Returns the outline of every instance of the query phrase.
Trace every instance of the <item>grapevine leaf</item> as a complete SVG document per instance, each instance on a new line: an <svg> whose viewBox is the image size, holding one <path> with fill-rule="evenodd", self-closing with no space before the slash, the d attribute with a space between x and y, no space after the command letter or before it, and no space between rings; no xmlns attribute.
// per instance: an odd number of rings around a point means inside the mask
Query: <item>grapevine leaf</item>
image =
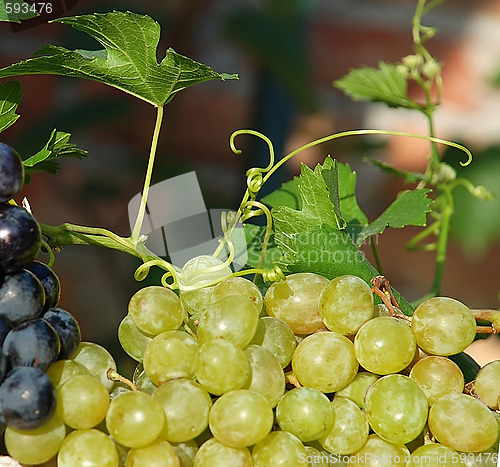
<svg viewBox="0 0 500 467"><path fill-rule="evenodd" d="M23 163L27 173L38 171L43 171L55 174L59 168L59 164L55 160L65 157L73 157L81 159L81 158L86 157L86 151L76 147L76 145L69 142L71 134L54 129L52 132L48 141L42 149L32 156L24 160Z"/></svg>
<svg viewBox="0 0 500 467"><path fill-rule="evenodd" d="M368 219L357 203L355 191L357 176L356 172L351 170L350 165L337 162L339 185L340 206L343 219L350 225L364 225L368 224Z"/></svg>
<svg viewBox="0 0 500 467"><path fill-rule="evenodd" d="M360 231L356 239L356 244L361 245L366 238L376 234L382 233L386 227L400 228L406 225L413 225L422 226L426 224L426 215L430 210L431 199L427 198L428 189L416 189L401 193L395 201L376 219Z"/></svg>
<svg viewBox="0 0 500 467"><path fill-rule="evenodd" d="M252 268L256 268L259 267L260 254L263 244L266 227L253 224L244 223L244 228L247 246L247 256L248 254L247 265ZM274 242L273 236L271 234L271 238L266 250L263 263L260 267L265 268L272 268L275 262L282 256L280 251Z"/></svg>
<svg viewBox="0 0 500 467"><path fill-rule="evenodd" d="M272 211L275 228L275 237L277 245L283 250L289 241L289 232L302 232L322 223L326 223L334 228L339 229L343 223L342 219L337 217L330 198L330 193L326 183L322 175L322 167L318 164L314 170L302 163L299 188L301 202L302 206L301 210L296 210L286 206L280 206Z"/></svg>
<svg viewBox="0 0 500 467"><path fill-rule="evenodd" d="M289 273L310 272L322 275L330 279L343 275L350 274L356 275L364 280L371 286L370 280L379 274L375 268L365 257L362 252L352 239L346 230L338 230L327 224L322 224L310 228L306 231L297 232L290 235L290 240L283 252L283 258L277 263ZM397 291L393 290L395 296L403 312L408 315L412 314L413 308Z"/></svg>
<svg viewBox="0 0 500 467"><path fill-rule="evenodd" d="M339 184L339 180L337 162L336 160L332 160L330 156L328 156L323 165L321 170L321 174L326 184L329 194L330 200L332 204L336 219L337 219L339 228L345 228L346 224L345 220L342 217L340 205Z"/></svg>
<svg viewBox="0 0 500 467"><path fill-rule="evenodd" d="M20 23L21 20L30 19L38 16L38 13L36 9L36 5L24 2L23 0L11 0L7 1L3 0L0 0L0 21L3 21Z"/></svg>
<svg viewBox="0 0 500 467"><path fill-rule="evenodd" d="M15 113L15 112L22 98L21 89L21 84L17 81L12 81L2 85L0 82L0 132L1 132L10 127L21 116Z"/></svg>
<svg viewBox="0 0 500 467"><path fill-rule="evenodd" d="M293 179L282 184L282 186L262 198L261 201L272 208L276 208L280 206L285 206L299 210L302 208L302 203L299 188L300 177L294 177Z"/></svg>
<svg viewBox="0 0 500 467"><path fill-rule="evenodd" d="M409 171L401 170L383 161L375 159L365 157L364 160L369 163L377 167L383 171L391 175L396 177L403 178L405 182L410 183L422 181L429 181L429 177L422 173Z"/></svg>
<svg viewBox="0 0 500 467"><path fill-rule="evenodd" d="M396 66L383 62L379 62L379 68L365 67L351 70L347 75L333 83L338 88L354 100L362 101L366 100L374 102L383 102L392 107L418 108L418 105L411 99L407 96L407 80L405 76L399 72Z"/></svg>
<svg viewBox="0 0 500 467"><path fill-rule="evenodd" d="M126 12L113 11L109 13L66 17L55 20L88 34L105 47L99 51L83 50L69 50L58 46L46 45L31 58L0 69L0 78L17 75L38 74L52 74L94 80L114 87L156 106L161 106L167 103L181 90L195 84L214 79L237 79L237 75L219 74L209 67L177 53L172 48L168 49L160 64L157 60L157 48L160 37L160 25L149 16Z"/></svg>

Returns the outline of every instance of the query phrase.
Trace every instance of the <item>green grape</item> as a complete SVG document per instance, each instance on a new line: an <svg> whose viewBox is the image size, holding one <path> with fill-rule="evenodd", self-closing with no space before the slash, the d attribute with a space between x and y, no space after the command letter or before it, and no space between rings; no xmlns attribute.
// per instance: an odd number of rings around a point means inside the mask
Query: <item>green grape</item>
<svg viewBox="0 0 500 467"><path fill-rule="evenodd" d="M221 339L215 339L204 344L200 347L196 355L194 363L194 369L197 381L210 393L216 395L221 395L233 390L242 388L248 382L252 368L244 351L232 342Z"/></svg>
<svg viewBox="0 0 500 467"><path fill-rule="evenodd" d="M257 392L264 396L268 400L272 407L275 407L278 402L285 392L285 377L279 361L273 353L265 347L257 345L250 345L245 351L247 357L251 367L251 378L247 389Z"/></svg>
<svg viewBox="0 0 500 467"><path fill-rule="evenodd" d="M26 464L40 464L47 461L55 456L59 450L66 436L66 429L63 421L55 414L50 420L40 427L32 430L18 430L11 427L6 427L4 434L4 443L8 453L11 456L21 463Z"/></svg>
<svg viewBox="0 0 500 467"><path fill-rule="evenodd" d="M371 434L363 447L355 453L350 456L348 466L354 466L359 465L369 467L379 467L402 466L406 466L406 460L410 454L409 451L404 444L394 444L383 440L375 434Z"/></svg>
<svg viewBox="0 0 500 467"><path fill-rule="evenodd" d="M259 319L256 332L251 342L253 344L261 345L271 351L277 358L283 368L287 367L291 361L292 355L297 345L297 342L293 331L289 325L280 319L272 317L266 316Z"/></svg>
<svg viewBox="0 0 500 467"><path fill-rule="evenodd" d="M126 315L121 322L118 328L118 338L123 349L130 357L139 362L142 362L143 355L146 348L153 339L141 332L134 323L130 315Z"/></svg>
<svg viewBox="0 0 500 467"><path fill-rule="evenodd" d="M370 426L378 436L386 441L397 444L402 444L410 442L420 434L426 423L428 411L428 404L427 399L423 391L417 383L409 377L398 374L381 377L369 388L365 400L365 410Z"/></svg>
<svg viewBox="0 0 500 467"><path fill-rule="evenodd" d="M323 448L332 453L342 455L351 454L362 448L368 439L369 427L366 414L352 401L343 397L335 397L331 404L334 411L334 423L332 427L323 437L319 438L319 442Z"/></svg>
<svg viewBox="0 0 500 467"><path fill-rule="evenodd" d="M495 410L499 408L500 386L500 360L496 360L488 363L481 368L478 373L475 380L474 385L475 392L479 399L491 408Z"/></svg>
<svg viewBox="0 0 500 467"><path fill-rule="evenodd" d="M241 389L226 393L217 399L213 405L209 415L209 427L215 438L222 443L231 447L240 448L252 445L263 439L270 431L272 427L274 418L272 407L264 396L249 390Z"/></svg>
<svg viewBox="0 0 500 467"><path fill-rule="evenodd" d="M149 444L142 447L135 448L131 448L126 456L125 467L179 467L181 466L179 457L173 446L165 440L161 439L157 439Z"/></svg>
<svg viewBox="0 0 500 467"><path fill-rule="evenodd" d="M113 441L104 433L95 429L88 429L84 430L76 430L70 433L65 439L61 447L57 456L57 467L74 467L78 466L93 467L119 467L119 458L117 449Z"/></svg>
<svg viewBox="0 0 500 467"><path fill-rule="evenodd" d="M449 393L462 393L464 388L464 377L462 372L458 366L448 358L440 356L429 356L420 360L413 366L409 376L417 382L423 390L428 400L429 406L432 406L435 401L440 397Z"/></svg>
<svg viewBox="0 0 500 467"><path fill-rule="evenodd" d="M432 465L437 465L445 467L464 467L464 464L460 460L458 453L454 450L438 443L431 443L422 445L412 452L411 457L406 467L422 467Z"/></svg>
<svg viewBox="0 0 500 467"><path fill-rule="evenodd" d="M453 449L465 452L479 452L489 449L496 441L498 434L498 425L494 415L487 406L477 399L465 394L447 394L438 399L429 410L428 424L432 433L439 442Z"/></svg>
<svg viewBox="0 0 500 467"><path fill-rule="evenodd" d="M300 459L304 464L309 463L310 467L322 467L327 466L346 467L347 465L343 458L344 456L336 455L309 445L305 445L307 456L304 460Z"/></svg>
<svg viewBox="0 0 500 467"><path fill-rule="evenodd" d="M117 369L116 362L108 351L103 347L98 344L90 342L81 342L72 357L73 360L85 366L93 376L97 377L106 387L110 392L114 386L114 382L108 378L108 371L116 371Z"/></svg>
<svg viewBox="0 0 500 467"><path fill-rule="evenodd" d="M339 391L335 392L335 397L344 397L349 399L356 403L358 407L362 409L364 408L366 392L368 391L368 389L379 377L378 375L368 372L359 372L349 384Z"/></svg>
<svg viewBox="0 0 500 467"><path fill-rule="evenodd" d="M87 367L80 363L74 360L68 359L63 359L55 362L45 371L55 388L57 388L65 382L65 381L73 376L82 375L90 375L90 372Z"/></svg>
<svg viewBox="0 0 500 467"><path fill-rule="evenodd" d="M132 381L135 385L140 391L145 392L152 395L158 386L154 384L144 370L143 366L140 362L134 370L133 377Z"/></svg>
<svg viewBox="0 0 500 467"><path fill-rule="evenodd" d="M315 440L324 436L329 433L333 426L335 417L334 410L328 398L319 390L307 387L301 387L290 390L282 397L277 406L276 411L276 419L281 429L290 433L296 436L303 442Z"/></svg>
<svg viewBox="0 0 500 467"><path fill-rule="evenodd" d="M138 391L132 391L127 393L122 393L111 401L106 417L106 427L111 436L120 444L127 447L142 447L154 441L162 431L165 421L164 413L159 402L151 396L145 393Z"/></svg>
<svg viewBox="0 0 500 467"><path fill-rule="evenodd" d="M319 304L320 315L325 326L332 331L345 335L354 335L362 325L373 317L374 311L373 295L370 286L362 279L357 276L351 275L344 275L332 279L322 292Z"/></svg>
<svg viewBox="0 0 500 467"><path fill-rule="evenodd" d="M408 324L404 321L391 317L378 317L372 319L364 324L359 330L354 339L354 345L357 359L363 368L368 371L380 375L386 375L399 372L409 365L414 358L416 351L416 340Z"/></svg>
<svg viewBox="0 0 500 467"><path fill-rule="evenodd" d="M301 385L314 388L326 393L335 392L343 388L352 381L358 370L358 363L355 355L353 343L346 337L336 332L326 331L312 334L301 341L295 350L292 359L292 366L293 372Z"/></svg>
<svg viewBox="0 0 500 467"><path fill-rule="evenodd" d="M62 385L58 388L57 393L58 399L57 412L66 424L72 428L79 429L83 429L92 428L98 424L105 418L110 402L110 396L106 387L96 377L89 375L78 375L69 379Z"/></svg>
<svg viewBox="0 0 500 467"><path fill-rule="evenodd" d="M166 421L162 431L159 436L170 442L183 442L194 438L203 432L208 425L208 417L212 402L211 398L208 392L202 388L199 384L194 381L183 379L169 381L163 384L154 392L153 396L160 404L163 409Z"/></svg>
<svg viewBox="0 0 500 467"><path fill-rule="evenodd" d="M252 451L253 467L260 467L280 466L293 467L301 467L308 466L307 455L307 450L300 440L295 436L290 433L283 431L273 431L255 445Z"/></svg>
<svg viewBox="0 0 500 467"><path fill-rule="evenodd" d="M255 304L245 297L234 295L228 295L214 302L207 306L199 318L198 331L198 339L201 344L217 338L227 339L242 348L246 347L253 337L256 331L259 317L259 312Z"/></svg>
<svg viewBox="0 0 500 467"><path fill-rule="evenodd" d="M180 461L180 467L193 467L194 463L194 459L197 451L198 451L198 445L194 439L185 442L177 443L172 443L179 457Z"/></svg>
<svg viewBox="0 0 500 467"><path fill-rule="evenodd" d="M195 356L199 348L199 343L195 338L186 332L178 330L172 331L167 331L156 336L151 342L146 349L143 358L143 364L145 372L155 385L159 385L168 380L179 378L194 378L194 366Z"/></svg>
<svg viewBox="0 0 500 467"><path fill-rule="evenodd" d="M201 255L190 260L183 266L180 276L180 294L181 300L189 314L195 319L199 317L206 307L210 302L214 290L214 286L209 286L208 284L217 282L231 275L232 271L229 267L223 266L223 262L217 258L207 255ZM199 288L192 290L186 290L187 286L195 286Z"/></svg>
<svg viewBox="0 0 500 467"><path fill-rule="evenodd" d="M190 291L180 291L180 297L183 304L184 308L192 319L198 319L201 314L210 303L214 288L213 286L209 287L204 287Z"/></svg>
<svg viewBox="0 0 500 467"><path fill-rule="evenodd" d="M391 313L385 304L381 303L383 304L375 304L374 307L373 317L388 316L392 316Z"/></svg>
<svg viewBox="0 0 500 467"><path fill-rule="evenodd" d="M424 301L416 308L412 318L412 329L417 341L418 346L427 354L448 356L456 354L467 348L474 340L476 333L476 322L474 317L467 306L460 302L454 299L446 297L434 297Z"/></svg>
<svg viewBox="0 0 500 467"><path fill-rule="evenodd" d="M223 297L230 295L235 295L248 297L256 306L260 314L263 309L263 297L258 287L251 281L243 277L230 277L223 280L215 286L211 298L211 302L216 301Z"/></svg>
<svg viewBox="0 0 500 467"><path fill-rule="evenodd" d="M155 336L164 332L177 329L183 322L186 317L185 311L181 301L178 295L170 289L160 286L148 286L135 293L130 300L128 306L128 313L133 322L140 332L151 336Z"/></svg>
<svg viewBox="0 0 500 467"><path fill-rule="evenodd" d="M285 280L272 283L265 293L264 299L266 311L268 315L278 318L289 324L295 334L310 334L318 330L323 327L319 310L319 299L322 291L330 282L327 278L313 273L295 273L287 276Z"/></svg>
<svg viewBox="0 0 500 467"><path fill-rule="evenodd" d="M201 445L194 458L194 467L220 467L224 466L239 467L253 467L252 457L248 448L244 447L237 448L224 445L215 438L211 438Z"/></svg>

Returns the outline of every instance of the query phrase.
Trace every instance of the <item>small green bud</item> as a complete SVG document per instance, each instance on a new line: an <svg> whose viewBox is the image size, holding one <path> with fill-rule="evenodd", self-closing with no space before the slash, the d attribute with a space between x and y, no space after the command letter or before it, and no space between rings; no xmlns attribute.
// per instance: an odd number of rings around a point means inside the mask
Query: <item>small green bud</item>
<svg viewBox="0 0 500 467"><path fill-rule="evenodd" d="M413 70L417 69L423 64L423 60L422 56L412 54L407 56L402 59L402 63L407 66L409 70Z"/></svg>
<svg viewBox="0 0 500 467"><path fill-rule="evenodd" d="M452 167L445 163L441 163L437 172L433 175L432 180L433 184L437 184L436 185L452 181L456 179L456 170Z"/></svg>
<svg viewBox="0 0 500 467"><path fill-rule="evenodd" d="M441 73L441 64L437 62L434 60L430 60L425 63L424 63L422 67L422 71L423 75L429 79L433 79Z"/></svg>
<svg viewBox="0 0 500 467"><path fill-rule="evenodd" d="M396 71L399 72L397 73L405 78L407 78L409 75L410 71L408 67L404 64L398 64L396 67Z"/></svg>

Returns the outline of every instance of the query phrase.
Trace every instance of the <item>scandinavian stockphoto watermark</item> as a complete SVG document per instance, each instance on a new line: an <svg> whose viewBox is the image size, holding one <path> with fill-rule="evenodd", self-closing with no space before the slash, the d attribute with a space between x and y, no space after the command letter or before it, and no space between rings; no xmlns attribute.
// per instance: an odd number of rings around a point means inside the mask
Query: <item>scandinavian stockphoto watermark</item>
<svg viewBox="0 0 500 467"><path fill-rule="evenodd" d="M195 172L190 172L163 181L150 187L145 215L140 234L147 237L145 244L149 250L161 257L168 257L171 263L180 268L190 259L202 255L214 255L224 237L223 225L229 226L230 222L224 222L224 217L230 219L236 216L235 210L215 209L207 209L204 201L199 183ZM246 238L242 223L238 220L233 228L226 228L226 238L232 243L235 253L231 266L234 271L242 270L248 259ZM132 232L142 200L142 194L138 194L129 201L128 209L130 225ZM223 247L217 257L224 262L229 256L229 250L225 242Z"/></svg>

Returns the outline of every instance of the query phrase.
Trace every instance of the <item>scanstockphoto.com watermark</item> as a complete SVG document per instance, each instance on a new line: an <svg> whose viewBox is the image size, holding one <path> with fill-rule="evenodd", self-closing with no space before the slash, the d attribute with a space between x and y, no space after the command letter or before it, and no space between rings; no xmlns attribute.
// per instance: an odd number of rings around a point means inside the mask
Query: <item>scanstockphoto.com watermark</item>
<svg viewBox="0 0 500 467"><path fill-rule="evenodd" d="M350 462L357 465L406 465L411 462L416 465L427 465L431 466L442 465L471 463L472 462L479 465L490 465L498 463L498 453L462 453L442 454L437 456L425 455L408 455L403 457L396 455L378 455L371 453L361 453L349 455L342 455L322 452L316 455L311 455L299 454L298 461L300 464L327 465L332 465L337 464L342 465L346 465Z"/></svg>

